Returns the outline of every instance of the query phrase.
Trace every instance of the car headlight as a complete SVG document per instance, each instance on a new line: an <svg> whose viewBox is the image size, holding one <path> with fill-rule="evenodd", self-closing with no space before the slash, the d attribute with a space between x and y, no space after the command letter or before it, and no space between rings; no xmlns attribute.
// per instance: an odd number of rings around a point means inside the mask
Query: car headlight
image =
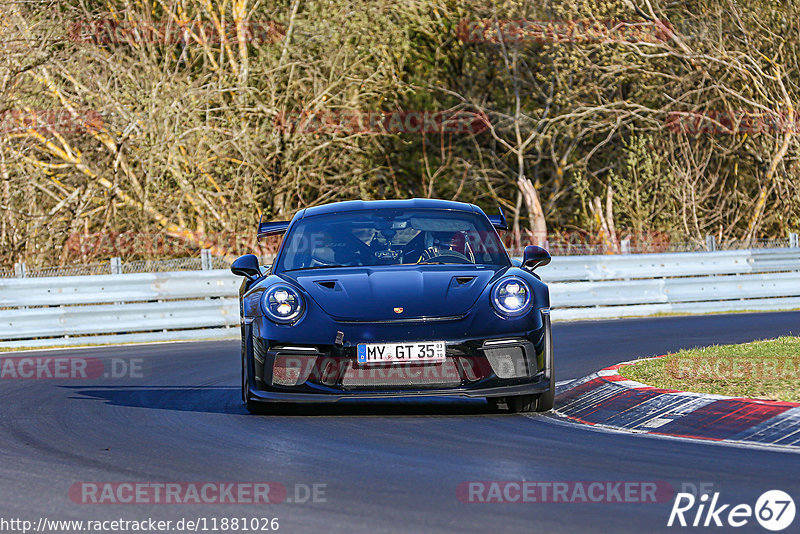
<svg viewBox="0 0 800 534"><path fill-rule="evenodd" d="M265 293L262 301L264 310L267 316L276 323L291 323L297 320L301 316L304 311L305 305L303 298L297 290L287 285L279 284L268 289Z"/></svg>
<svg viewBox="0 0 800 534"><path fill-rule="evenodd" d="M492 302L495 308L502 314L508 316L518 316L524 314L531 308L532 302L532 293L528 284L520 278L516 277L510 277L500 280L494 287L492 291Z"/></svg>

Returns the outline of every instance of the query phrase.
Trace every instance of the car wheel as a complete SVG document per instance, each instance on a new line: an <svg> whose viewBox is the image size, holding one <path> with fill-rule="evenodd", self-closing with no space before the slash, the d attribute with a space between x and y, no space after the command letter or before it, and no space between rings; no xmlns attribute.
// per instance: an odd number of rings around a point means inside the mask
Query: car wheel
<svg viewBox="0 0 800 534"><path fill-rule="evenodd" d="M509 412L514 413L531 412L537 407L537 395L518 395L520 396L507 397L505 400Z"/></svg>
<svg viewBox="0 0 800 534"><path fill-rule="evenodd" d="M248 399L248 383L247 373L246 360L245 356L242 357L241 374L241 398L243 403L246 403Z"/></svg>
<svg viewBox="0 0 800 534"><path fill-rule="evenodd" d="M269 406L264 403L259 402L248 398L245 402L246 407L247 411L251 414L258 415L263 415L269 413Z"/></svg>
<svg viewBox="0 0 800 534"><path fill-rule="evenodd" d="M547 391L539 395L538 396L535 409L536 412L544 412L552 410L554 406L555 390L556 389L555 382L554 359L551 352L551 353L549 387Z"/></svg>
<svg viewBox="0 0 800 534"><path fill-rule="evenodd" d="M550 389L546 392L537 396L536 403L535 412L544 412L552 410L554 406L555 388L552 384Z"/></svg>
<svg viewBox="0 0 800 534"><path fill-rule="evenodd" d="M264 404L253 400L249 397L247 366L246 358L243 357L242 362L242 370L241 374L242 378L241 383L241 394L242 400L245 405L248 412L252 414L262 414L266 412Z"/></svg>

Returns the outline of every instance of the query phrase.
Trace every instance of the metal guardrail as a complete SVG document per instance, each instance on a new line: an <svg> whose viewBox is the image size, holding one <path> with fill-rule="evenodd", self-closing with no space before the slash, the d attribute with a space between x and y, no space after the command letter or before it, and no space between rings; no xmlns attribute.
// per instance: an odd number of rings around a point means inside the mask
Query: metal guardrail
<svg viewBox="0 0 800 534"><path fill-rule="evenodd" d="M87 344L114 341L153 341L210 338L232 338L238 335L239 317L237 295L241 280L223 268L214 270L37 278L0 278L0 347ZM800 248L692 253L555 257L550 265L537 271L550 286L554 319L579 319L650 315L664 313L697 313L800 309Z"/></svg>
<svg viewBox="0 0 800 534"><path fill-rule="evenodd" d="M239 319L237 299L215 299L211 300L192 301L112 304L87 306L43 307L24 310L14 310L13 315L4 311L0 313L0 321L10 326L2 335L9 339L20 339L44 336L73 336L91 334L140 332L145 331L175 330L232 326L238 325Z"/></svg>
<svg viewBox="0 0 800 534"><path fill-rule="evenodd" d="M0 308L12 308L42 306L59 306L143 302L166 301L179 299L230 298L237 296L241 280L226 270L210 270L118 275L76 276L46 278L0 279ZM3 327L0 323L0 340L4 335Z"/></svg>
<svg viewBox="0 0 800 534"><path fill-rule="evenodd" d="M551 264L538 272L550 286L553 319L584 319L676 313L680 314L800 309L800 248L786 248L690 253L556 257Z"/></svg>
<svg viewBox="0 0 800 534"><path fill-rule="evenodd" d="M785 248L783 249L761 249L709 252L590 256L570 256L554 257L550 265L541 269L539 273L545 281L552 282L639 279L672 277L746 274L800 270L800 248Z"/></svg>
<svg viewBox="0 0 800 534"><path fill-rule="evenodd" d="M92 336L98 334L115 334L117 341L147 341L231 337L238 333L239 315L237 296L241 280L224 269L215 270L39 278L0 279L0 347L66 345L108 342Z"/></svg>

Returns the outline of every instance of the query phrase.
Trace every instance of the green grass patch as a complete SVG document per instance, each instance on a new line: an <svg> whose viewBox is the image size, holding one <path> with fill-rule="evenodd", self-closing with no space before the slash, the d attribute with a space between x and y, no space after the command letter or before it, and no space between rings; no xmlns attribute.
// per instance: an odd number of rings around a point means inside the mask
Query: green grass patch
<svg viewBox="0 0 800 534"><path fill-rule="evenodd" d="M659 388L725 395L729 396L800 402L800 337L782 337L777 339L760 341L738 345L720 345L681 351L662 358L653 359L622 367L619 373L626 378Z"/></svg>

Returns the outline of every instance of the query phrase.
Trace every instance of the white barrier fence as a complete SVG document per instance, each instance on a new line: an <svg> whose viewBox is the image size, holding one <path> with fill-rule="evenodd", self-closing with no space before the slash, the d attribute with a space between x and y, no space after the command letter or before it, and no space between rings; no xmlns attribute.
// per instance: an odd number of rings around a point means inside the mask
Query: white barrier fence
<svg viewBox="0 0 800 534"><path fill-rule="evenodd" d="M800 308L800 248L789 248L693 253L558 257L539 272L543 280L550 284L554 319L578 319L652 315L662 313L678 313L682 314L745 311L783 310Z"/></svg>
<svg viewBox="0 0 800 534"><path fill-rule="evenodd" d="M231 338L238 334L239 317L237 295L241 279L224 270L42 278L0 279L0 347L90 344L106 342ZM800 248L716 252L604 256L567 256L554 258L551 264L537 271L550 286L554 319L581 319L652 315L662 313L697 313L800 309Z"/></svg>
<svg viewBox="0 0 800 534"><path fill-rule="evenodd" d="M0 347L64 345L76 345L89 343L194 339L232 338L238 333L239 317L237 294L242 280L226 270L204 270L175 272L38 278L0 279ZM83 336L88 334L107 334L103 336Z"/></svg>

